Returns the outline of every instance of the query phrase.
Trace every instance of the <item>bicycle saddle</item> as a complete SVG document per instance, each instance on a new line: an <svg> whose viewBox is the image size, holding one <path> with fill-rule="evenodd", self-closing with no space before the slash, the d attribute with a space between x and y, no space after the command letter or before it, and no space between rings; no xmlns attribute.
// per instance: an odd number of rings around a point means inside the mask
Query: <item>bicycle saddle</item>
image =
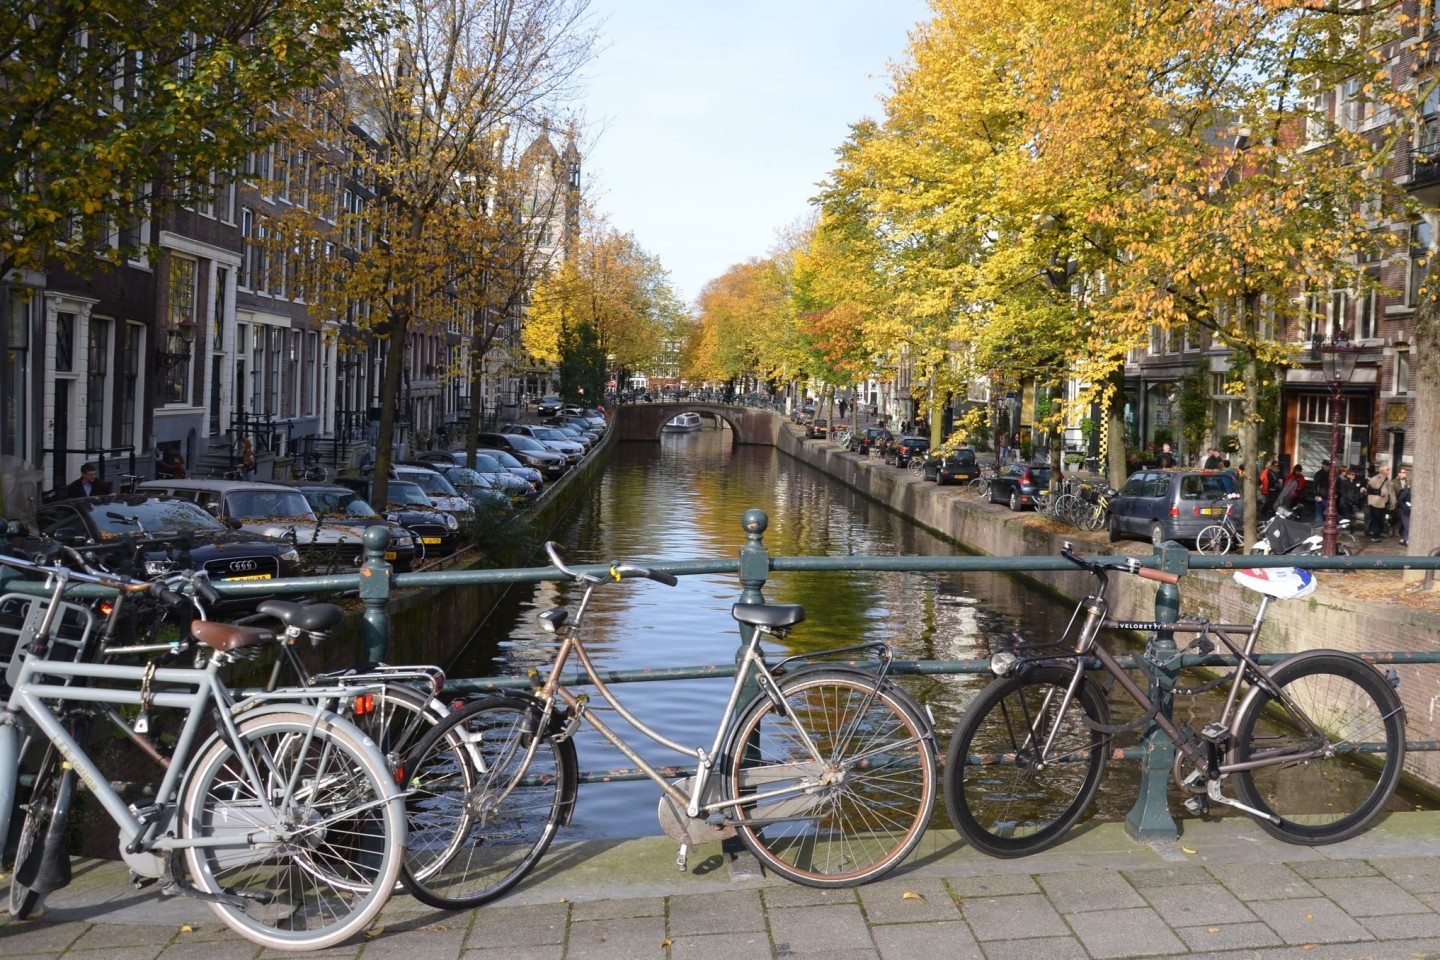
<svg viewBox="0 0 1440 960"><path fill-rule="evenodd" d="M791 626L805 620L805 611L802 605L762 604L747 604L737 603L732 606L732 617L738 621L749 625L776 628Z"/></svg>
<svg viewBox="0 0 1440 960"><path fill-rule="evenodd" d="M1234 580L1243 587L1280 599L1298 599L1307 596L1315 590L1317 582L1312 572L1298 568L1249 568L1235 571L1233 575Z"/></svg>
<svg viewBox="0 0 1440 960"><path fill-rule="evenodd" d="M344 616L343 610L336 605L320 603L310 604L302 604L278 600L266 600L256 607L257 612L277 618L288 626L309 632L325 632L342 621Z"/></svg>

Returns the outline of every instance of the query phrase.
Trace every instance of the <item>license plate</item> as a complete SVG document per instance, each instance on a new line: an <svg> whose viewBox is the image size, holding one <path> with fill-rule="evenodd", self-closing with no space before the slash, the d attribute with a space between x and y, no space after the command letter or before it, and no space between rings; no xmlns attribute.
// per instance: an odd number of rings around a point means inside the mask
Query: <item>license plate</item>
<svg viewBox="0 0 1440 960"><path fill-rule="evenodd" d="M427 545L437 545L442 542L442 538L438 537L422 537L421 542Z"/></svg>
<svg viewBox="0 0 1440 960"><path fill-rule="evenodd" d="M1222 509L1214 507L1200 508L1200 514L1206 516L1218 515L1224 512Z"/></svg>
<svg viewBox="0 0 1440 960"><path fill-rule="evenodd" d="M266 580L273 579L269 573L260 574L237 576L229 576L222 579L227 581L245 581Z"/></svg>
<svg viewBox="0 0 1440 960"><path fill-rule="evenodd" d="M396 551L387 551L384 555L384 559L388 560L392 560L397 559L398 555Z"/></svg>

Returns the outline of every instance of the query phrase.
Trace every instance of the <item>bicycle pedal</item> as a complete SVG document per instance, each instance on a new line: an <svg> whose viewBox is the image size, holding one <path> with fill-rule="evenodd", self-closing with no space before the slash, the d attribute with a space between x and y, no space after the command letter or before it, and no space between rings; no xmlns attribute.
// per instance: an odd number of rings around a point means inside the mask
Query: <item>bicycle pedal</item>
<svg viewBox="0 0 1440 960"><path fill-rule="evenodd" d="M1183 804L1187 811L1193 815L1198 816L1203 816L1208 814L1210 805L1207 797L1203 796L1192 796L1184 799Z"/></svg>
<svg viewBox="0 0 1440 960"><path fill-rule="evenodd" d="M1206 724L1200 731L1201 738L1212 744L1218 745L1228 742L1231 733L1227 725L1213 721Z"/></svg>

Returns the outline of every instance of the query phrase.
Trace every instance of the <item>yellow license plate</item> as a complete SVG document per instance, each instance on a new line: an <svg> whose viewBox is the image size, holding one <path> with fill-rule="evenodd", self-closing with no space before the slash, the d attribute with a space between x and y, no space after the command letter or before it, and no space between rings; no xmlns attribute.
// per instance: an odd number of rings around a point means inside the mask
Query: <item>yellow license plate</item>
<svg viewBox="0 0 1440 960"><path fill-rule="evenodd" d="M398 555L396 551L387 551L384 555L384 559L388 560L392 560L396 559Z"/></svg>
<svg viewBox="0 0 1440 960"><path fill-rule="evenodd" d="M437 545L442 542L442 538L438 537L422 537L421 539L422 543L429 545Z"/></svg>
<svg viewBox="0 0 1440 960"><path fill-rule="evenodd" d="M229 581L243 581L268 580L273 577L268 574L261 574L225 577L224 580Z"/></svg>
<svg viewBox="0 0 1440 960"><path fill-rule="evenodd" d="M1214 507L1208 507L1206 508L1201 508L1200 513L1202 515L1209 516L1218 515L1224 512L1222 509Z"/></svg>

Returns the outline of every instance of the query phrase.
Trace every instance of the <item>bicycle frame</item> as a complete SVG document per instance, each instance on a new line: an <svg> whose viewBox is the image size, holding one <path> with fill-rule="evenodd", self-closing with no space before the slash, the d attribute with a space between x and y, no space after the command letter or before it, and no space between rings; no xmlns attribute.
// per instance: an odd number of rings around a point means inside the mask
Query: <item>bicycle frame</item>
<svg viewBox="0 0 1440 960"><path fill-rule="evenodd" d="M588 604L597 582L587 581L585 593L569 625L548 676L537 692L545 707L538 729L547 729L557 696L572 712L572 724L585 720L676 803L684 805L687 817L696 818L795 793L794 787L768 792L750 792L742 799L704 800L715 761L732 726L743 691L752 675L764 694L779 704L782 694L760 650L760 637L774 631L756 625L738 664L736 674L708 752L702 747L686 747L653 729L631 713L601 679L579 636ZM562 672L572 653L603 700L640 734L675 753L696 758L697 770L688 796L630 746L623 736L586 709L587 698L574 695L561 681ZM541 738L535 737L530 745L515 782L523 779ZM802 726L795 729L813 758L820 760L820 753ZM878 642L826 652L830 654L885 647ZM879 691L888 670L888 659L875 675L874 693ZM558 631L559 626L542 614L542 622Z"/></svg>

